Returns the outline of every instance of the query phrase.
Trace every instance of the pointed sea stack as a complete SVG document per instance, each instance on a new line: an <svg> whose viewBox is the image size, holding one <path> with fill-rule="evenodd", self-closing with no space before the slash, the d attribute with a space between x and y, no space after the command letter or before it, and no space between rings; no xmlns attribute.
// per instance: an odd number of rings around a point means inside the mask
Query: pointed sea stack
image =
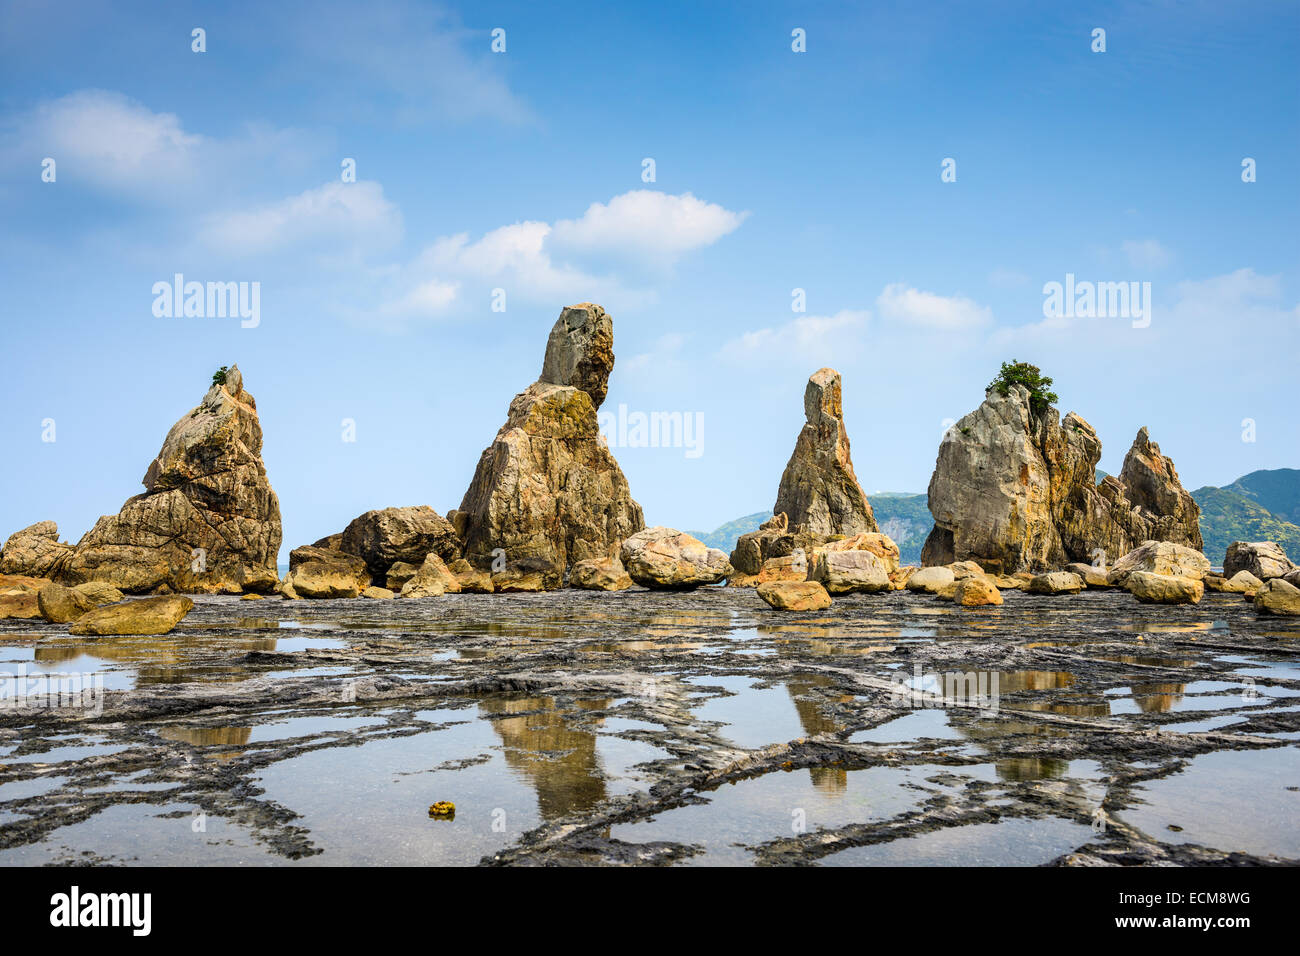
<svg viewBox="0 0 1300 956"><path fill-rule="evenodd" d="M599 305L584 303L565 308L550 333L540 378L511 401L507 421L482 456L459 509L450 516L464 542L465 557L478 568L492 569L495 557L503 557L508 570L540 574L546 587L560 587L573 563L611 557L624 539L644 528L642 508L632 499L627 481L601 437L597 417L613 367L612 320Z"/></svg>
<svg viewBox="0 0 1300 956"><path fill-rule="evenodd" d="M854 535L878 530L870 503L857 480L851 459L849 442L843 418L840 374L833 369L823 367L810 377L804 396L805 423L798 437L795 448L782 476L773 513L786 515L790 529L820 535Z"/></svg>
<svg viewBox="0 0 1300 956"><path fill-rule="evenodd" d="M253 396L243 389L241 373L235 365L211 386L201 403L173 426L144 477L145 492L128 500L118 514L101 517L64 564L59 576L69 582L104 581L128 593L142 593L164 588L184 592L269 592L277 586L277 556L281 541L280 509L261 458L262 433Z"/></svg>

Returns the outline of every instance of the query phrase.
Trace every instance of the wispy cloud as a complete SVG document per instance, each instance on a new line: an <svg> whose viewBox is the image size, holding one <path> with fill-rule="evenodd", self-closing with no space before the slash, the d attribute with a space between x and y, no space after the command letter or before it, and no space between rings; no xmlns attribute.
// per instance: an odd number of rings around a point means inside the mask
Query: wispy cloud
<svg viewBox="0 0 1300 956"><path fill-rule="evenodd" d="M948 297L916 289L900 283L892 283L885 288L875 302L882 321L941 330L962 330L982 327L993 323L992 309L960 296Z"/></svg>
<svg viewBox="0 0 1300 956"><path fill-rule="evenodd" d="M210 215L201 228L201 238L206 245L227 253L258 254L281 250L294 245L326 243L358 250L384 249L401 240L403 225L401 211L385 197L382 186L375 182L337 183L325 184L279 201L243 210Z"/></svg>
<svg viewBox="0 0 1300 956"><path fill-rule="evenodd" d="M1173 254L1156 239L1147 239L1143 240L1124 240L1119 247L1131 267L1142 269L1161 269L1169 265L1173 260Z"/></svg>

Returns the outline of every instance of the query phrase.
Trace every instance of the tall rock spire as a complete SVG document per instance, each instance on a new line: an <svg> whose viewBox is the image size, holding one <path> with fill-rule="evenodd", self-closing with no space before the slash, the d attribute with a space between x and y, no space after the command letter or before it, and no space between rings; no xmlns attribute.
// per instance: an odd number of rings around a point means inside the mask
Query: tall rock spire
<svg viewBox="0 0 1300 956"><path fill-rule="evenodd" d="M849 441L843 418L840 374L833 369L823 367L810 377L804 396L805 422L781 479L773 513L787 515L789 529L824 535L852 535L878 531L872 508L856 477L851 459Z"/></svg>

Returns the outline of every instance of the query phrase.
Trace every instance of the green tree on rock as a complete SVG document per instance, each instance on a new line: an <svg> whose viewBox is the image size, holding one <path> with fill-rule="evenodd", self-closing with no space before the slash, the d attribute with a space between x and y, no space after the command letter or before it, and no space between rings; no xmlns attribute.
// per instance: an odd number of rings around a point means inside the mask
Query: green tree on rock
<svg viewBox="0 0 1300 956"><path fill-rule="evenodd" d="M1010 392L1011 387L1017 385L1025 387L1029 391L1031 411L1036 415L1040 415L1059 400L1057 394L1049 389L1053 383L1052 377L1043 376L1037 366L1014 359L1010 362L1003 362L999 373L989 385L990 389L996 388L1001 396L1007 396Z"/></svg>

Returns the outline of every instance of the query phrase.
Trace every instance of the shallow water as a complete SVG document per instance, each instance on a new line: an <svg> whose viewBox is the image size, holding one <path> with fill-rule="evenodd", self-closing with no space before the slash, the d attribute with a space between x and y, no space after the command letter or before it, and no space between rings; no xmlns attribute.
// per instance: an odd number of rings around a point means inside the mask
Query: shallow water
<svg viewBox="0 0 1300 956"><path fill-rule="evenodd" d="M0 865L55 862L470 865L482 861L673 862L691 865L810 862L828 865L1038 865L1090 853L1118 862L1217 862L1216 852L1297 859L1296 741L1300 738L1298 623L1257 620L1245 602L1207 599L1201 606L1154 610L1113 591L1063 600L1010 593L995 614L969 614L930 597L899 593L848 598L815 615L779 615L743 589L708 589L691 594L454 595L428 601L247 602L204 596L176 633L159 637L73 639L60 627L0 621L0 674L77 675L101 692L102 714L62 707L18 711L0 679ZM1089 824L1101 806L1124 825L1099 834ZM442 799L456 803L454 819L430 818L427 808Z"/></svg>

